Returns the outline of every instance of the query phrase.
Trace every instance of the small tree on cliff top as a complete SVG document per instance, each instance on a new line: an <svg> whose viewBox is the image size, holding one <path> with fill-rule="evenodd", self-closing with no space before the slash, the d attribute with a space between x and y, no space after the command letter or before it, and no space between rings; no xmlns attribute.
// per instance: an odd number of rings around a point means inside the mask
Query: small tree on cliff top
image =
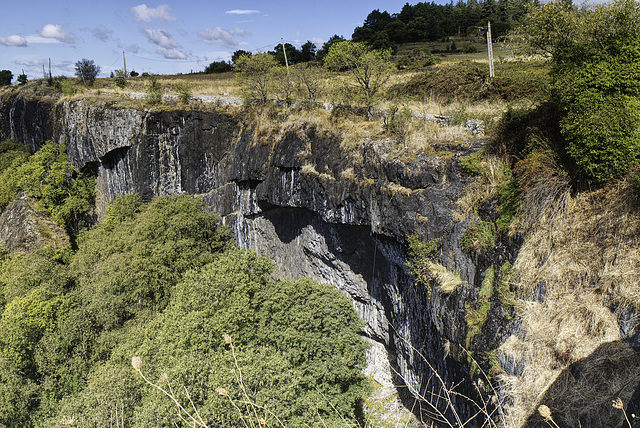
<svg viewBox="0 0 640 428"><path fill-rule="evenodd" d="M96 78L100 71L100 67L93 62L95 61L84 58L75 64L76 76L82 79L83 83L88 86L91 86Z"/></svg>
<svg viewBox="0 0 640 428"><path fill-rule="evenodd" d="M396 68L391 61L391 50L371 50L363 43L347 41L340 41L331 46L327 55L324 59L325 66L334 71L348 71L352 79L346 82L347 95L363 102L367 109L368 117L371 118L372 109L380 97L382 88Z"/></svg>
<svg viewBox="0 0 640 428"><path fill-rule="evenodd" d="M268 100L269 94L272 89L272 83L273 75L270 71L278 65L277 61L273 55L269 53L262 53L254 55L242 55L235 60L236 79L242 88L245 98L249 100L257 100L263 103Z"/></svg>

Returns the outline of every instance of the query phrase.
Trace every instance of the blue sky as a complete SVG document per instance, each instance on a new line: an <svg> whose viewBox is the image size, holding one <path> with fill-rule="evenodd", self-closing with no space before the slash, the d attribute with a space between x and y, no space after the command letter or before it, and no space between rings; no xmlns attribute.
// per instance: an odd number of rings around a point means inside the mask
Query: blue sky
<svg viewBox="0 0 640 428"><path fill-rule="evenodd" d="M235 50L263 51L272 49L281 39L298 46L310 40L319 46L335 33L350 38L354 28L362 24L368 13L375 9L398 13L407 0L289 0L267 1L250 0L220 1L214 0L178 1L168 0L157 3L114 0L80 0L57 1L9 0L3 5L0 20L0 69L12 70L15 78L23 69L30 79L42 77L42 67L51 59L53 75L74 76L74 64L82 58L93 59L101 68L101 77L108 76L114 69L122 69L122 54L124 50L128 70L163 74L184 73L203 70L212 61L228 60Z"/></svg>

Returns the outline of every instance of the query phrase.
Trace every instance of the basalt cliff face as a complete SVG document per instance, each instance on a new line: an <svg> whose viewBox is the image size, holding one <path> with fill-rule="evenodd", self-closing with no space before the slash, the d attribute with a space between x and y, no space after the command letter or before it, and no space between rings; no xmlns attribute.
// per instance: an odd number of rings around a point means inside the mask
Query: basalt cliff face
<svg viewBox="0 0 640 428"><path fill-rule="evenodd" d="M373 343L370 372L382 383L407 384L413 392L424 394L430 363L448 383L465 379L466 367L445 355L443 343L465 340L464 298L473 295L477 269L473 259L457 246L467 222L456 220L456 201L466 183L456 158L478 148L461 146L451 159L422 155L412 160L400 160L389 155L394 143L390 140L364 141L353 151L343 152L340 135L303 123L261 137L240 112L210 109L178 110L118 108L82 100L51 104L17 96L4 98L1 107L3 120L2 137L27 141L34 150L47 138L67 145L68 160L79 169L92 168L98 170L97 211L103 214L108 201L121 194L138 193L147 200L154 196L184 193L200 195L230 226L240 246L252 249L275 260L281 277L308 277L334 285L352 297L354 306L366 324L365 334ZM442 243L443 264L467 282L455 294L432 300L426 289L415 285L406 265L406 237L416 233L426 240L446 236ZM35 117L27 120L27 111Z"/></svg>
<svg viewBox="0 0 640 428"><path fill-rule="evenodd" d="M277 113L269 133L240 108L137 109L81 100L53 103L13 94L2 98L0 106L1 139L15 138L28 143L34 151L47 138L67 145L68 160L78 168L97 169L97 216L102 216L109 201L120 194L137 193L148 200L157 195L186 193L200 196L228 223L239 245L275 260L280 277L310 277L318 281L332 284L352 297L354 306L366 324L364 334L372 343L369 373L382 384L408 387L409 395L427 397L431 392L442 393L442 384L457 385L470 396L478 390L470 380L470 360L463 348L470 345L467 317L469 305L478 300L480 285L489 266L515 262L522 239L501 239L492 250L481 254L463 250L460 242L471 221L458 213L457 202L471 179L463 174L458 160L481 147L483 142L448 147L446 156L418 155L407 160L393 155L395 142L387 139L367 140L345 151L340 134L309 122L285 123L282 112ZM439 266L444 270L459 276L456 289L447 293L417 285L406 265L408 236L416 234L424 241L440 238ZM506 313L500 302L493 298L488 306L488 320L474 336L474 346L496 349L510 336L519 332L520 319ZM452 407L442 406L441 411L455 421L455 412L464 420L477 412L469 400L451 395ZM512 375L522 374L523 367L515 357L501 360L503 370Z"/></svg>

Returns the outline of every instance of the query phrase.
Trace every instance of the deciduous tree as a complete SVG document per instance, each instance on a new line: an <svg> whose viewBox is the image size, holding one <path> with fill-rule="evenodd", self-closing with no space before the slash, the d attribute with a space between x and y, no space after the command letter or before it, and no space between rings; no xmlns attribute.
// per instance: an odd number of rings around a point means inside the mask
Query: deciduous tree
<svg viewBox="0 0 640 428"><path fill-rule="evenodd" d="M96 78L100 71L100 67L93 62L95 61L84 58L76 63L75 66L76 76L82 79L83 83L88 86L91 86Z"/></svg>
<svg viewBox="0 0 640 428"><path fill-rule="evenodd" d="M352 78L346 82L348 93L366 106L368 117L371 118L373 107L378 100L384 85L388 80L395 69L395 65L391 61L391 50L371 50L363 43L347 41L340 41L331 46L327 55L324 60L325 65L332 71L347 71Z"/></svg>
<svg viewBox="0 0 640 428"><path fill-rule="evenodd" d="M273 84L273 76L272 69L279 64L273 55L269 53L262 53L254 55L242 55L235 60L236 67L235 68L237 80L242 88L245 98L249 100L256 100L262 103L268 101Z"/></svg>

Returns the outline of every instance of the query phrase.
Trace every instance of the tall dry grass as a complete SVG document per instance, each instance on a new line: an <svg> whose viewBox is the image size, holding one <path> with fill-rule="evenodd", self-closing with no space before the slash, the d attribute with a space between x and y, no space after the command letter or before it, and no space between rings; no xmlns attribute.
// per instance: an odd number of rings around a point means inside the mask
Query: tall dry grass
<svg viewBox="0 0 640 428"><path fill-rule="evenodd" d="M638 198L627 180L622 180L608 187L572 196L561 177L549 181L541 178L529 188L530 194L524 196L525 205L531 205L530 216L520 223L530 228L514 266L514 285L526 303L521 311L522 323L519 333L510 337L499 350L502 359L525 369L520 373L505 374L501 377L502 389L513 400L507 411L515 426L525 426L540 405L549 406L556 420L568 425L615 426L624 422L624 413L611 406L611 401L618 397L627 403L640 379L640 357L625 342L619 319L622 311L638 314L640 310L640 281L637 276L640 260L640 216Z"/></svg>

